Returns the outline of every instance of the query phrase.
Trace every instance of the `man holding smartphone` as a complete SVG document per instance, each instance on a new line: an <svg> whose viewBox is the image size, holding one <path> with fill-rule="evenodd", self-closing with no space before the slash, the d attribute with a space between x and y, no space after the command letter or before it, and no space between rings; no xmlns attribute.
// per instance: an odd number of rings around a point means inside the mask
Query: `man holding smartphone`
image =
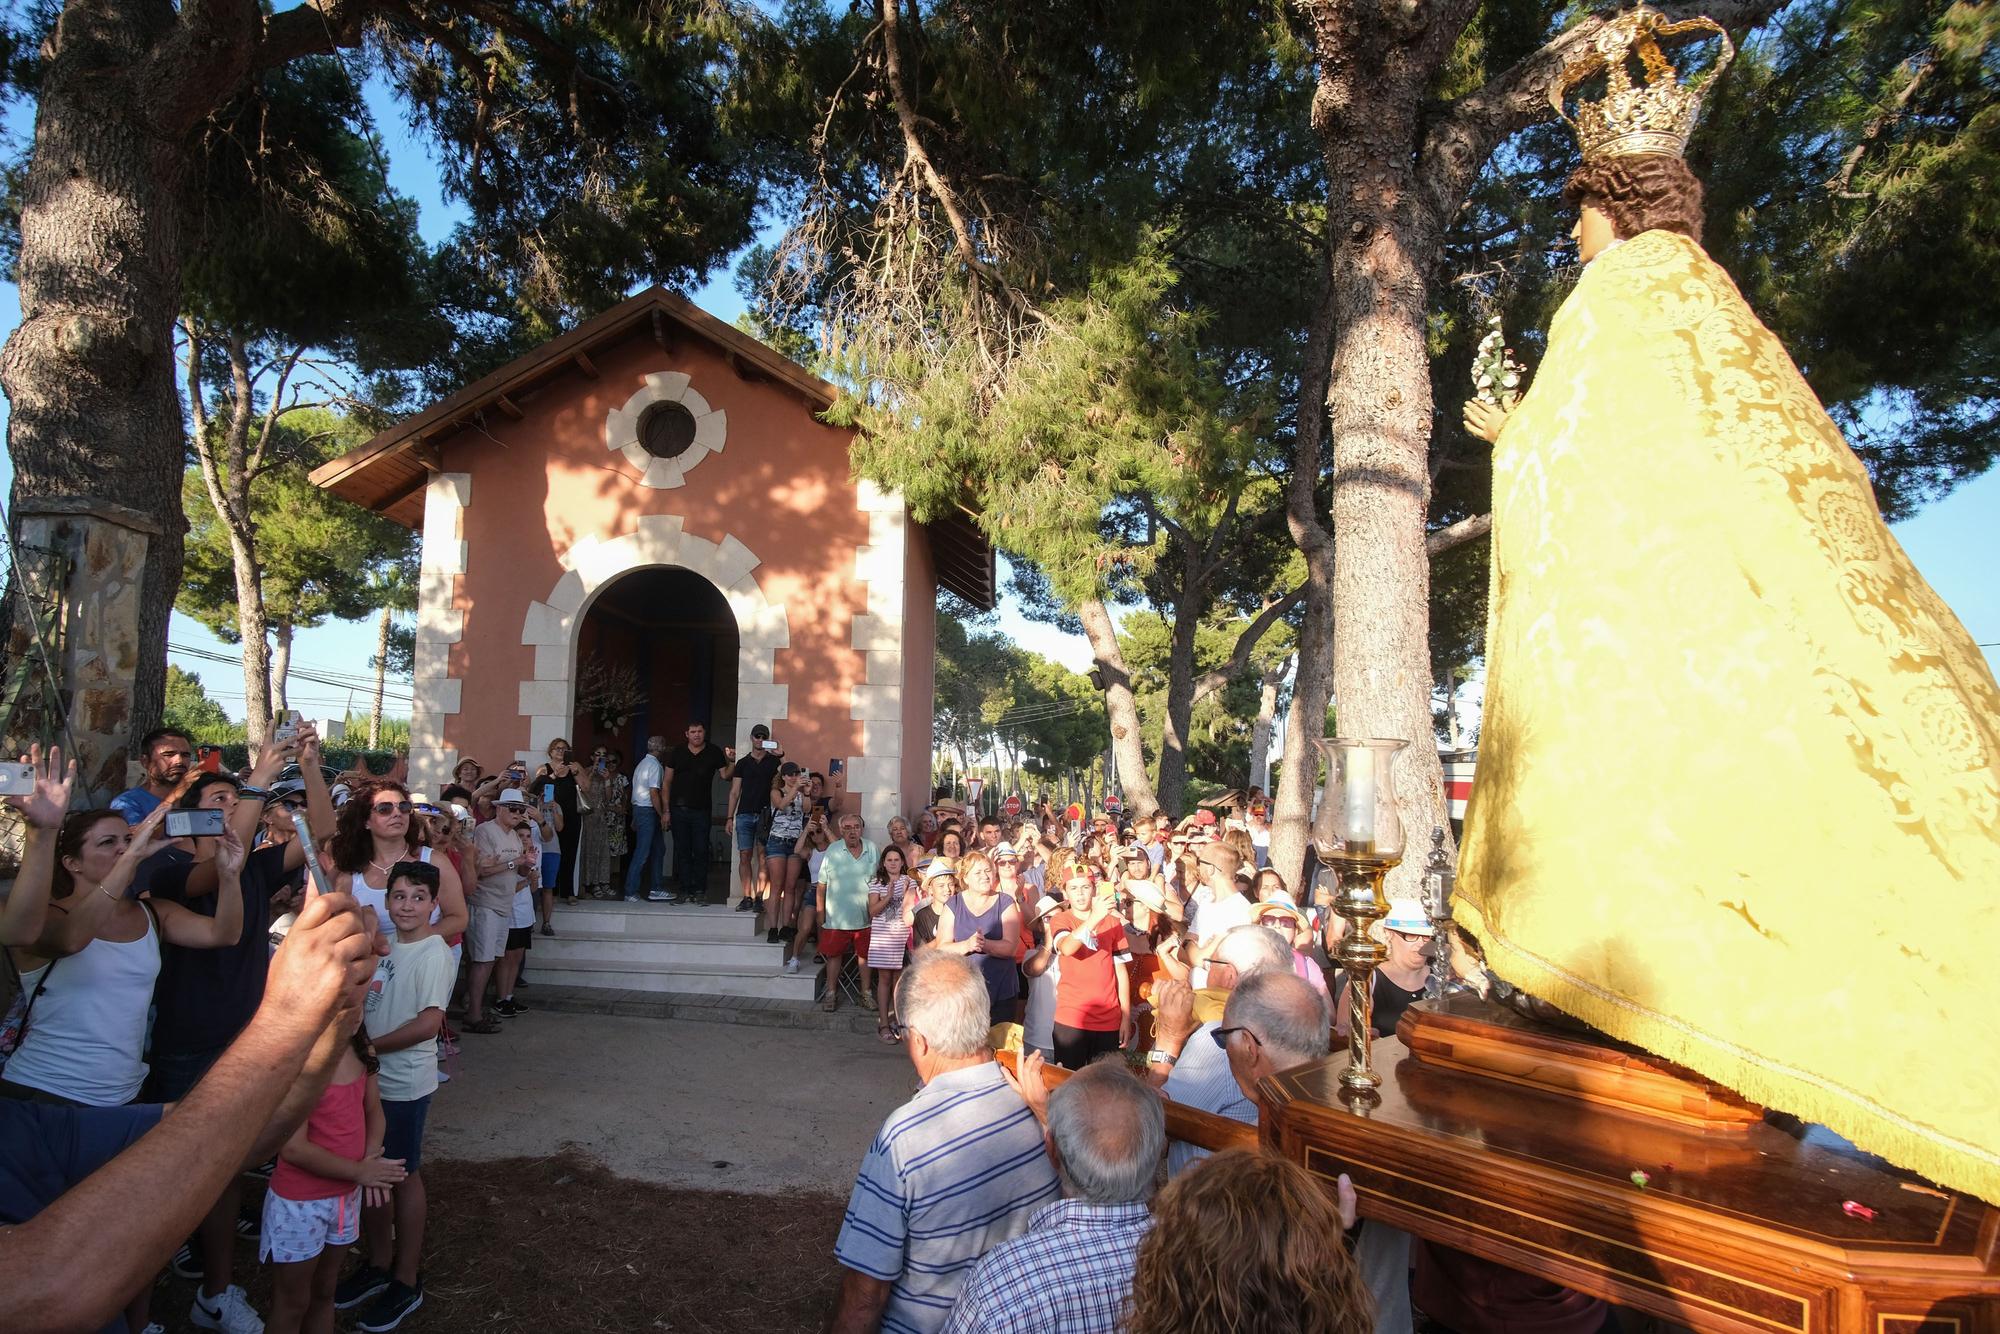
<svg viewBox="0 0 2000 1334"><path fill-rule="evenodd" d="M751 752L737 760L732 773L726 826L734 832L741 897L737 905L737 911L756 911L769 889L761 883L760 871L764 860L760 828L768 828L772 793L784 752L772 738L768 726L760 722L751 729Z"/></svg>

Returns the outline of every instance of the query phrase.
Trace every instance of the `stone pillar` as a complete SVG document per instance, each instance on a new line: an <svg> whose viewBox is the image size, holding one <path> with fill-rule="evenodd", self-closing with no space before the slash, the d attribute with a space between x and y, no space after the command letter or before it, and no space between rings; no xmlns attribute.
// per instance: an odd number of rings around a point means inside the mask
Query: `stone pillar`
<svg viewBox="0 0 2000 1334"><path fill-rule="evenodd" d="M81 497L22 500L14 511L14 565L7 575L17 594L6 650L9 667L40 655L44 648L51 656L63 711L56 712L45 684L31 680L2 743L10 756L24 753L31 741L60 744L80 762L75 806L100 805L130 785L136 776L129 763L131 704L141 663L139 635L142 581L148 549L161 530L149 516L108 501ZM35 616L43 620L42 644L37 643ZM58 608L58 618L49 625L49 607Z"/></svg>

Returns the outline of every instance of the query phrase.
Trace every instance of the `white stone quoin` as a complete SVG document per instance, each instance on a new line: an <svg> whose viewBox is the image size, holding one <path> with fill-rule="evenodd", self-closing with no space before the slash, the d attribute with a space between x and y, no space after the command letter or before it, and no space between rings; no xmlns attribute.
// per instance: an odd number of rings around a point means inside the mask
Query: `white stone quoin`
<svg viewBox="0 0 2000 1334"><path fill-rule="evenodd" d="M854 575L865 591L866 610L852 618L851 647L866 654L864 680L851 689L850 716L862 724L863 753L849 758L848 791L858 796L870 835L880 839L889 819L900 812L901 718L903 691L903 614L908 533L903 498L863 478L857 485L857 508L866 516L869 528L868 542L856 548Z"/></svg>
<svg viewBox="0 0 2000 1334"><path fill-rule="evenodd" d="M434 795L451 781L452 754L443 745L444 718L461 710L461 681L450 675L450 647L463 637L464 612L456 606L457 577L466 572L469 553L462 520L471 498L471 476L465 473L434 474L426 486L420 565L409 764L410 787Z"/></svg>

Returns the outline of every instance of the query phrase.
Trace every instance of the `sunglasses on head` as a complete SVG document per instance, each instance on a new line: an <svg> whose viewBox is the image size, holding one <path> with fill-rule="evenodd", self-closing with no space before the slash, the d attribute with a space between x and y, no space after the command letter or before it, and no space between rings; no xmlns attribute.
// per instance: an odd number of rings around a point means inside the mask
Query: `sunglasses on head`
<svg viewBox="0 0 2000 1334"><path fill-rule="evenodd" d="M383 816L391 815L397 813L408 813L413 809L411 801L406 800L393 802L387 801L375 802L371 808L373 814Z"/></svg>

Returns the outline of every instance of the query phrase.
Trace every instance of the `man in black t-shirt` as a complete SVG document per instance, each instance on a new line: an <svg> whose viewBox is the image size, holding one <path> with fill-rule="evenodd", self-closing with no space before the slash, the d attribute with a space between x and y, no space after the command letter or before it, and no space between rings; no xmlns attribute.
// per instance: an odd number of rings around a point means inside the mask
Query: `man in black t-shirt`
<svg viewBox="0 0 2000 1334"><path fill-rule="evenodd" d="M738 860L738 881L742 896L737 906L739 911L755 911L765 891L759 880L764 859L758 829L770 810L771 793L783 756L783 750L771 739L769 726L759 723L751 731L752 751L736 761L732 774L726 827L733 830Z"/></svg>
<svg viewBox="0 0 2000 1334"><path fill-rule="evenodd" d="M699 904L707 899L706 878L709 853L714 778L735 758L733 748L720 748L707 741L705 724L693 723L686 730L686 742L665 756L662 784L667 790L678 891L668 902Z"/></svg>

